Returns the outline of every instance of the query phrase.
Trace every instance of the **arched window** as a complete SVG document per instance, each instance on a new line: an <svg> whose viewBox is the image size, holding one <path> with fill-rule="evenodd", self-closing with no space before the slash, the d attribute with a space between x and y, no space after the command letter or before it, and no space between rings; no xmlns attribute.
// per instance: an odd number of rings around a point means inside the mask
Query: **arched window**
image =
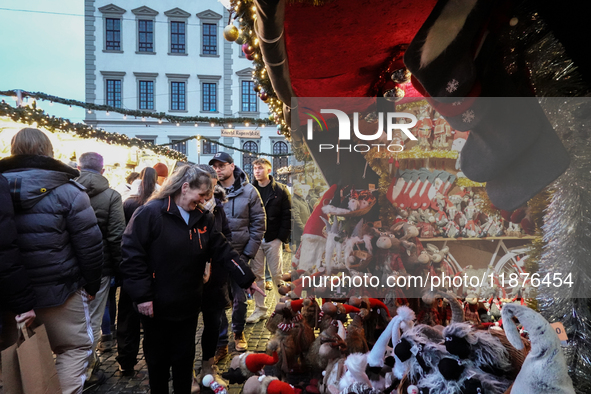
<svg viewBox="0 0 591 394"><path fill-rule="evenodd" d="M243 149L251 153L243 153L243 170L248 176L250 182L254 181L253 172L253 167L252 163L256 158L256 153L258 153L258 146L256 142L252 141L248 141L243 144Z"/></svg>
<svg viewBox="0 0 591 394"><path fill-rule="evenodd" d="M287 154L289 153L288 146L285 142L279 141L273 144L273 154L284 155L287 156L275 157L273 159L273 176L277 182L286 184L288 181L288 174L285 173L280 175L276 173L280 168L288 166L288 159Z"/></svg>

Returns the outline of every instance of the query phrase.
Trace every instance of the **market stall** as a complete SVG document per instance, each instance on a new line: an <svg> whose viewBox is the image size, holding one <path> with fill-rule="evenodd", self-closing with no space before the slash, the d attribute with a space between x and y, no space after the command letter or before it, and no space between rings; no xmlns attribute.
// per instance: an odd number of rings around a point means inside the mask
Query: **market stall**
<svg viewBox="0 0 591 394"><path fill-rule="evenodd" d="M243 1L231 1L239 27L226 26L225 38L238 42L255 67L254 77L260 98L269 103L279 130L291 139L296 157L309 153L330 187L306 223L301 247L294 259L294 267L318 280L306 288L298 278L289 288L293 296L367 296L383 299L389 310L408 303L424 319L424 301L409 301L422 295L415 286L401 286L395 291L369 291L367 285L356 288L341 286L345 277L379 279L376 283L412 275L426 279L440 276L482 278L477 287L466 282L441 286L462 299L466 316L476 317L480 300L488 307L488 316L513 301L539 308L549 321L564 323L568 335L567 362L577 390L591 390L587 320L591 314L587 292L591 270L585 256L589 241L587 228L589 152L585 123L589 117L589 102L573 98L590 94L589 63L578 56L578 47L546 4L518 3L425 1L410 3L403 1ZM404 135L385 136L386 113L412 114L415 122ZM565 366L556 364L557 382L568 378ZM384 144L381 150L368 142L370 136ZM536 392L519 385L513 392ZM341 123L356 131L342 134ZM466 392L458 387L441 392ZM570 97L555 101L540 97ZM398 150L383 149L392 145L403 146ZM337 277L338 287L326 282ZM505 392L488 387L482 392ZM575 392L566 384L561 392ZM413 123L407 119L396 124Z"/></svg>
<svg viewBox="0 0 591 394"><path fill-rule="evenodd" d="M184 157L177 152L139 140L93 128L84 124L75 124L65 119L50 117L40 110L34 104L14 108L3 101L0 105L0 158L10 156L10 144L13 136L21 129L25 127L33 127L38 128L48 136L53 145L55 158L67 164L75 166L80 155L86 152L95 152L101 154L104 160L105 176L109 181L112 188L119 189L125 185L125 178L133 171L138 172L145 167L151 167L158 162L166 164L171 172L178 161L186 161Z"/></svg>

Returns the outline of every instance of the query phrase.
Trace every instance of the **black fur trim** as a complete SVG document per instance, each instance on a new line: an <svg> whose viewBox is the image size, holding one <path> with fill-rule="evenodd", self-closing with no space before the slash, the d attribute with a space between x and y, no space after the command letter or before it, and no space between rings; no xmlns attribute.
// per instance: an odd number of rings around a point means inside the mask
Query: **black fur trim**
<svg viewBox="0 0 591 394"><path fill-rule="evenodd" d="M77 170L53 158L47 156L33 155L16 155L0 160L0 173L12 170L31 168L49 170L62 172L68 174L72 178L76 178L80 176L80 172Z"/></svg>

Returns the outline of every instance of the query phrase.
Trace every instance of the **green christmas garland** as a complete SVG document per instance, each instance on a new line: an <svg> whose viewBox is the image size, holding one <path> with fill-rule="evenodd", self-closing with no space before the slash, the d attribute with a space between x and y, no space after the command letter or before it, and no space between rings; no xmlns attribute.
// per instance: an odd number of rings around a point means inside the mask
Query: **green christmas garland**
<svg viewBox="0 0 591 394"><path fill-rule="evenodd" d="M212 123L219 126L226 124L239 123L250 123L258 125L274 125L274 122L268 119L252 118L241 117L235 118L220 117L186 116L176 116L167 114L163 112L158 113L149 111L132 110L114 107L106 105L99 105L70 99L66 99L40 92L29 92L21 90L20 93L21 97L29 97L38 100L44 100L57 103L84 108L88 110L111 112L142 118L154 118L162 120L166 120L172 123L192 123L203 122ZM6 91L0 91L0 95L5 96L11 96L15 97L19 94L19 90L10 90Z"/></svg>
<svg viewBox="0 0 591 394"><path fill-rule="evenodd" d="M67 132L87 139L94 138L110 144L132 147L134 146L142 149L151 150L158 154L180 161L187 161L187 157L183 154L177 151L161 146L155 145L137 138L131 138L124 134L112 133L81 123L74 123L66 119L48 115L42 110L37 108L34 103L30 106L16 107L15 109L3 100L0 103L0 117L8 117L14 121L30 125L36 124L52 132Z"/></svg>

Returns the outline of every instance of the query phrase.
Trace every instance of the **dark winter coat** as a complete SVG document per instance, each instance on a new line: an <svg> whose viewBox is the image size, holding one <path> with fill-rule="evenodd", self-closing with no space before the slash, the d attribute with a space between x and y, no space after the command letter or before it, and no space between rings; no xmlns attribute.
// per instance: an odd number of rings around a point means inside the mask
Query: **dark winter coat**
<svg viewBox="0 0 591 394"><path fill-rule="evenodd" d="M269 242L279 238L284 243L288 243L291 231L291 196L286 186L276 181L270 175L270 186L273 191L267 201L263 201L263 205L265 209L266 217L266 231L264 237L265 241ZM254 180L253 186L258 186L258 181Z"/></svg>
<svg viewBox="0 0 591 394"><path fill-rule="evenodd" d="M36 300L31 283L24 266L20 259L20 255L17 245L17 232L14 220L14 212L9 190L7 179L0 175L0 285L0 310L10 310L17 315L33 309Z"/></svg>
<svg viewBox="0 0 591 394"><path fill-rule="evenodd" d="M265 219L265 213L259 193L253 185L249 183L246 175L240 168L236 166L234 172L235 181L233 190L227 196L228 202L223 206L232 231L232 245L237 252L243 254L249 258L254 258L259 248L264 235L266 226Z"/></svg>
<svg viewBox="0 0 591 394"><path fill-rule="evenodd" d="M86 191L90 198L90 202L95 212L98 224L102 234L103 240L103 254L104 260L102 276L114 276L121 261L121 239L126 226L121 198L121 195L116 191L110 188L108 181L105 177L96 172L86 170L82 170L77 182L86 187Z"/></svg>
<svg viewBox="0 0 591 394"><path fill-rule="evenodd" d="M213 269L222 266L241 287L248 288L253 282L255 277L251 270L241 262L240 257L222 235L214 228L214 218L211 213L197 209L191 212L188 224L184 221L174 200L170 197L166 199L152 200L136 210L123 235L122 250L123 260L120 267L123 277L123 288L137 304L153 300L154 316L162 319L179 320L197 316L201 308L204 270L206 262L212 260Z"/></svg>
<svg viewBox="0 0 591 394"><path fill-rule="evenodd" d="M208 282L204 284L203 294L204 294L203 310L212 310L224 308L230 305L228 289L228 283L229 275L222 265L212 265L210 275ZM216 205L213 211L214 219L214 229L224 235L227 241L231 243L232 237L231 231L224 211L222 199L225 199L225 194L222 187L216 187Z"/></svg>
<svg viewBox="0 0 591 394"><path fill-rule="evenodd" d="M140 207L139 197L137 196L132 196L128 198L123 202L123 208L126 225L130 221L132 216L136 209Z"/></svg>
<svg viewBox="0 0 591 394"><path fill-rule="evenodd" d="M293 230L293 240L299 244L303 231L304 227L310 215L309 207L306 201L301 197L295 194L292 200L292 210L294 223Z"/></svg>
<svg viewBox="0 0 591 394"><path fill-rule="evenodd" d="M80 175L79 171L49 157L33 155L19 155L0 160L0 171L8 180L15 212L15 219L18 235L17 243L21 253L21 260L24 264L37 298L37 307L48 307L62 305L69 296L83 286L90 295L94 295L99 290L103 258L102 236L95 215L84 187L72 180Z"/></svg>

